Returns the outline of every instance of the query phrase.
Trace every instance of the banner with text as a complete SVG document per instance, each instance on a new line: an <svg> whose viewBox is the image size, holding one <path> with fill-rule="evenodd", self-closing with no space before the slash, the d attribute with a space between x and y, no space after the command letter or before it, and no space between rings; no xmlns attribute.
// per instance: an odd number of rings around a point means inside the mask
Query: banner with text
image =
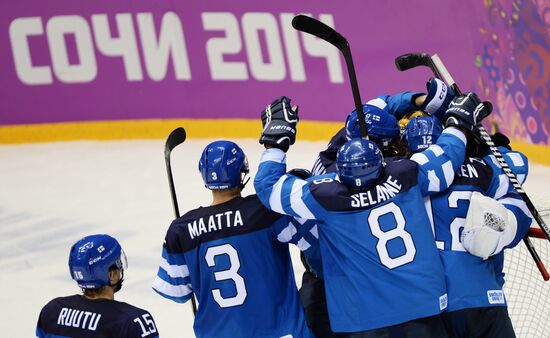
<svg viewBox="0 0 550 338"><path fill-rule="evenodd" d="M492 119L502 131L512 131L515 138L535 143L548 143L549 44L548 12L529 1L511 5L472 0L463 2L428 0L421 3L386 1L348 1L344 4L326 0L264 2L174 1L161 0L76 2L65 0L42 1L24 0L0 4L0 75L0 125L30 124L49 122L179 118L258 118L260 110L278 96L287 95L300 105L302 120L343 121L354 105L345 64L337 49L322 41L292 28L291 21L295 14L308 14L334 27L349 39L363 101L382 94L407 90L425 91L425 81L432 75L428 69L420 68L401 73L394 68L394 57L412 51L438 53L463 90L479 90L496 102L499 110ZM529 49L539 54L534 57L523 47L533 40L539 48ZM524 127L511 126L514 111ZM519 87L524 95L511 93Z"/></svg>

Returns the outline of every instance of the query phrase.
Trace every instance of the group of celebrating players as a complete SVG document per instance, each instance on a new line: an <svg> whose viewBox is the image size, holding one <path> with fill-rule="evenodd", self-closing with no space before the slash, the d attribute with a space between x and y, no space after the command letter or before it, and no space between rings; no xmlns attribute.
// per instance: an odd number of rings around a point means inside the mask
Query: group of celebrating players
<svg viewBox="0 0 550 338"><path fill-rule="evenodd" d="M249 169L246 155L235 142L220 140L207 145L199 159L199 169L206 188L212 191L212 205L192 210L172 222L166 234L161 260L153 288L161 296L183 304L195 296L199 304L194 323L195 336L203 337L515 337L504 295L503 250L519 243L531 225L532 215L476 132L476 127L492 110L490 103L481 101L474 92L457 96L443 81L433 78L428 81L426 93L408 92L378 97L364 104L362 112L352 111L342 128L319 155L311 170L294 169L287 172L286 153L295 142L299 111L287 97L281 97L266 107L261 114L263 129L259 142L265 146L254 181L255 195L242 197L241 192L248 180ZM43 308L37 325L37 337L70 337L101 336L124 337L156 337L158 332L150 313L114 299L114 293L120 289L125 265L124 253L116 240L106 234L83 238L71 248L69 264L72 277L84 291L83 295L56 298ZM524 154L511 150L506 137L500 134L495 137L506 160L521 183L526 179L528 164ZM289 242L300 248L305 268L301 288L297 289L288 247ZM358 114L364 114L368 138L361 136Z"/></svg>

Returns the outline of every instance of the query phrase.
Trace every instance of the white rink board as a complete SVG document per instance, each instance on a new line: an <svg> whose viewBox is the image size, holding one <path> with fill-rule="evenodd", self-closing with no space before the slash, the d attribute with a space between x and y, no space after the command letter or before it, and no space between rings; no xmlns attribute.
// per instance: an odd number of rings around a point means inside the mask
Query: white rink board
<svg viewBox="0 0 550 338"><path fill-rule="evenodd" d="M128 257L130 267L125 273L126 280L116 299L147 309L153 314L162 337L192 337L193 316L189 304L176 304L159 296L152 291L151 285L157 270L164 234L173 217L173 212L164 163L164 140L148 141L74 142L0 146L0 290L0 331L3 337L34 337L36 322L41 307L54 297L79 293L76 284L70 278L67 265L69 247L84 235L95 233L108 233L119 239ZM181 212L210 203L210 192L204 188L197 167L200 153L209 140L187 140L172 152L174 176ZM325 142L298 142L288 153L288 166L310 168L319 150L325 148ZM526 190L536 204L544 199L550 180L550 167L531 165ZM252 176L256 171L258 161L263 147L254 140L237 140L248 156ZM299 284L303 272L296 249L292 249L296 275ZM245 196L253 193L252 180L244 191Z"/></svg>

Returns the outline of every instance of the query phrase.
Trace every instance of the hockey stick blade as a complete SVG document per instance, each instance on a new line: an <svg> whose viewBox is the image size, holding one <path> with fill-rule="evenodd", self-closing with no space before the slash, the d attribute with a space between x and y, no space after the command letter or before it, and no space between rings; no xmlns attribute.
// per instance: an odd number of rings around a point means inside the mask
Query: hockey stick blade
<svg viewBox="0 0 550 338"><path fill-rule="evenodd" d="M298 15L293 18L292 22L292 26L297 30L302 31L308 33L328 42L336 47L341 50L347 46L348 44L347 40L339 33L329 26L315 19L308 16L302 15Z"/></svg>
<svg viewBox="0 0 550 338"><path fill-rule="evenodd" d="M179 219L180 215L179 209L175 187L171 166L171 153L174 148L183 143L186 139L186 132L184 128L178 127L171 132L167 138L164 151L165 157L165 161L167 173L169 184L170 192L173 205L175 217ZM197 307L195 298L194 294L191 298L191 305L194 316L196 316L197 312Z"/></svg>
<svg viewBox="0 0 550 338"><path fill-rule="evenodd" d="M180 127L174 129L169 135L166 141L165 148L165 153L167 152L171 152L174 148L185 141L186 137L186 132L184 128Z"/></svg>
<svg viewBox="0 0 550 338"><path fill-rule="evenodd" d="M296 15L292 21L292 26L297 30L308 33L321 39L335 46L342 54L346 63L350 83L354 100L354 105L356 109L361 133L362 137L368 138L365 118L364 115L359 113L363 111L362 102L360 95L350 47L346 38L332 28L318 20L304 15Z"/></svg>
<svg viewBox="0 0 550 338"><path fill-rule="evenodd" d="M431 60L429 55L427 53L417 52L412 52L414 53L409 53L399 56L395 58L395 65L399 71L404 71L420 66L425 66L430 67Z"/></svg>

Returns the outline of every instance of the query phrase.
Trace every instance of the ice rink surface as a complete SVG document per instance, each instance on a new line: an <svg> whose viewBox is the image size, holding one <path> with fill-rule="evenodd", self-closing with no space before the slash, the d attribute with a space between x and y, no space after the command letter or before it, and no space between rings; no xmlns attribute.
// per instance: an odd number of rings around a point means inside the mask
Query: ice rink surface
<svg viewBox="0 0 550 338"><path fill-rule="evenodd" d="M73 142L0 146L0 287L0 330L2 337L33 337L40 308L54 297L78 293L79 289L69 275L67 263L70 246L83 236L96 233L107 233L116 237L121 243L128 257L129 269L125 272L124 287L115 298L146 309L152 313L162 337L193 337L192 329L193 315L189 304L177 304L161 297L152 291L151 286L157 270L164 235L173 217L173 212L164 162L164 140L147 141ZM202 150L210 140L190 139L172 151L173 171L181 212L203 205L209 205L211 201L210 192L203 187L197 164ZM550 184L550 167L531 165L525 189L537 206L548 200ZM325 148L325 142L298 142L288 153L288 167L310 168L319 150ZM256 140L237 140L249 158L252 177L256 171L259 158L263 148ZM296 275L299 284L303 270L298 261L297 251L292 249ZM244 196L254 193L251 181L243 192Z"/></svg>

